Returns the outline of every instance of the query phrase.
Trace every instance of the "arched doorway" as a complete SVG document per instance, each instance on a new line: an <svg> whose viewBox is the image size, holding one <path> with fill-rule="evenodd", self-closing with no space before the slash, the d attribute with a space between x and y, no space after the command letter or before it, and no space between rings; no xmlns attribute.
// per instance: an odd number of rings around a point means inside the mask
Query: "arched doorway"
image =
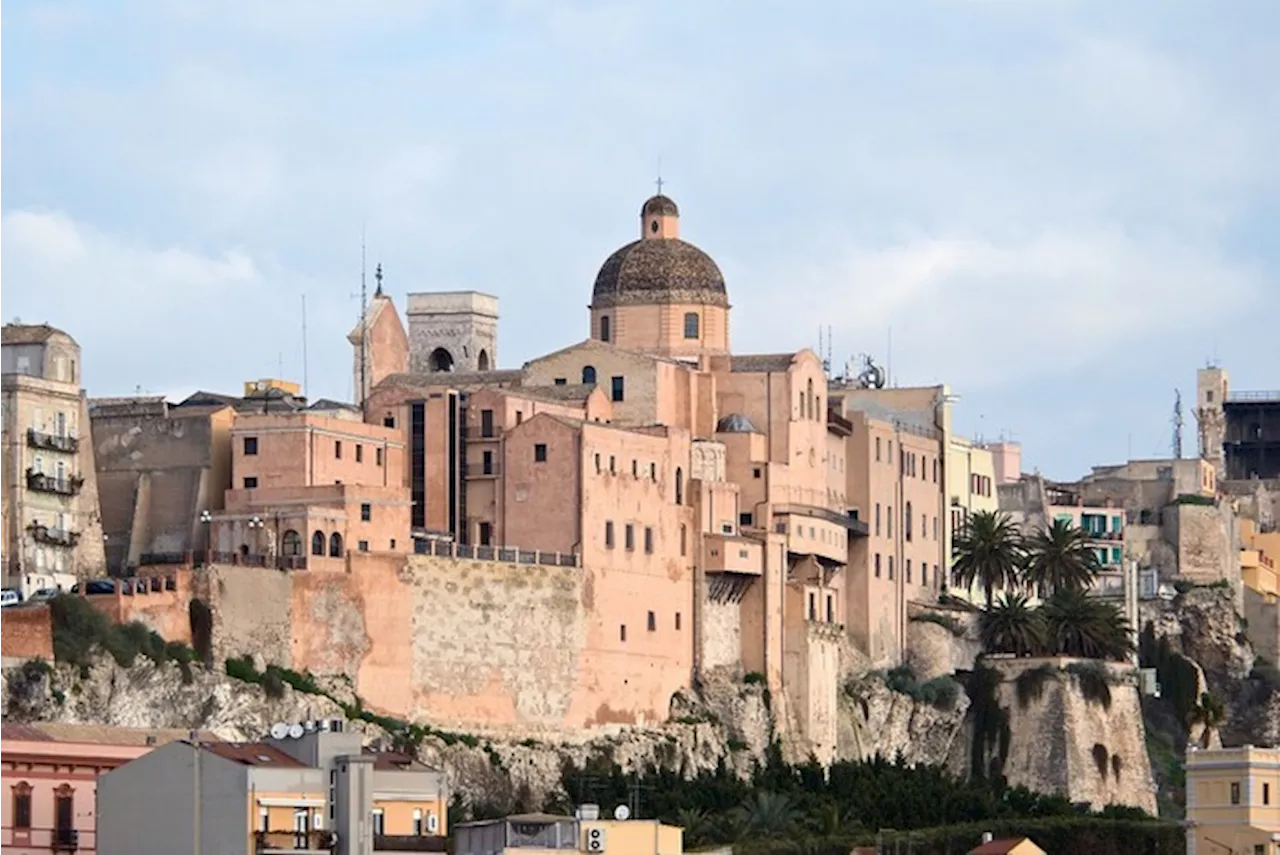
<svg viewBox="0 0 1280 855"><path fill-rule="evenodd" d="M282 553L286 556L298 556L302 555L302 542L300 534L295 530L290 529L285 531L282 537Z"/></svg>
<svg viewBox="0 0 1280 855"><path fill-rule="evenodd" d="M329 556L335 558L342 557L343 553L343 540L339 533L335 532L330 536L329 547Z"/></svg>
<svg viewBox="0 0 1280 855"><path fill-rule="evenodd" d="M312 537L311 554L315 556L324 556L325 550L326 538L322 531L316 530Z"/></svg>
<svg viewBox="0 0 1280 855"><path fill-rule="evenodd" d="M436 349L430 354L429 361L429 370L432 372L452 372L454 365L454 359L449 351L442 347Z"/></svg>
<svg viewBox="0 0 1280 855"><path fill-rule="evenodd" d="M490 359L487 350L482 349L479 353L477 362L478 370L481 371L490 371Z"/></svg>

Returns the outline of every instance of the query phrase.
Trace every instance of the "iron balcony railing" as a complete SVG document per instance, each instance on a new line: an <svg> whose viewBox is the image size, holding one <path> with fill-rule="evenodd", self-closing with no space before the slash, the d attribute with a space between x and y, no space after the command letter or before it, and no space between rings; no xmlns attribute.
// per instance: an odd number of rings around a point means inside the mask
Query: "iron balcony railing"
<svg viewBox="0 0 1280 855"><path fill-rule="evenodd" d="M209 551L204 554L205 564L225 564L269 568L283 570L307 570L308 555L282 555L242 554L238 552L229 552ZM322 558L326 556L317 555L316 558ZM342 556L332 556L338 558Z"/></svg>
<svg viewBox="0 0 1280 855"><path fill-rule="evenodd" d="M499 461L494 461L486 465L482 462L469 464L467 465L466 472L467 477L495 477L501 474L501 466Z"/></svg>
<svg viewBox="0 0 1280 855"><path fill-rule="evenodd" d="M27 485L29 489L44 492L70 496L78 494L84 482L83 476L74 475L61 478L31 469L27 469L26 474Z"/></svg>
<svg viewBox="0 0 1280 855"><path fill-rule="evenodd" d="M483 426L465 425L463 431L463 437L469 440L498 440L502 435L504 430L502 425L493 425L487 428Z"/></svg>
<svg viewBox="0 0 1280 855"><path fill-rule="evenodd" d="M36 542L49 545L72 548L78 544L81 534L77 532L53 528L38 524L33 524L27 527Z"/></svg>
<svg viewBox="0 0 1280 855"><path fill-rule="evenodd" d="M51 837L50 847L53 852L76 852L79 848L79 831L73 828L55 827Z"/></svg>
<svg viewBox="0 0 1280 855"><path fill-rule="evenodd" d="M333 832L326 830L311 830L307 831L259 831L255 833L255 855L274 855L293 852L306 853L331 852L335 844Z"/></svg>
<svg viewBox="0 0 1280 855"><path fill-rule="evenodd" d="M433 539L420 539L414 541L414 552L418 554L520 564L571 567L580 566L580 558L578 554L483 545L462 544L447 540Z"/></svg>
<svg viewBox="0 0 1280 855"><path fill-rule="evenodd" d="M78 449L78 438L71 435L65 435L49 434L29 428L27 432L27 442L31 447L71 453L76 453Z"/></svg>

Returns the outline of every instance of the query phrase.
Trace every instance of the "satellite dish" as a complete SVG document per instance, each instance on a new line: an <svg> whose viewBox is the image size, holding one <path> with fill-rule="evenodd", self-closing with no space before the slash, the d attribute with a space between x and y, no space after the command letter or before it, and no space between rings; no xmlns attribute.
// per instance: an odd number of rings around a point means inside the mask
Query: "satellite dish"
<svg viewBox="0 0 1280 855"><path fill-rule="evenodd" d="M289 733L289 728L288 724L281 722L277 722L270 727L270 736L274 739L281 740L287 737Z"/></svg>
<svg viewBox="0 0 1280 855"><path fill-rule="evenodd" d="M614 818L618 821L624 821L629 819L630 815L630 809L625 805L618 805L614 811Z"/></svg>
<svg viewBox="0 0 1280 855"><path fill-rule="evenodd" d="M318 727L321 732L328 732L330 729L330 720L320 720L318 723Z"/></svg>
<svg viewBox="0 0 1280 855"><path fill-rule="evenodd" d="M316 722L313 720L309 720L305 722L305 730L309 732L314 732L316 729Z"/></svg>
<svg viewBox="0 0 1280 855"><path fill-rule="evenodd" d="M305 731L303 725L299 723L295 723L290 726L288 732L289 737L295 739L299 739L304 735Z"/></svg>

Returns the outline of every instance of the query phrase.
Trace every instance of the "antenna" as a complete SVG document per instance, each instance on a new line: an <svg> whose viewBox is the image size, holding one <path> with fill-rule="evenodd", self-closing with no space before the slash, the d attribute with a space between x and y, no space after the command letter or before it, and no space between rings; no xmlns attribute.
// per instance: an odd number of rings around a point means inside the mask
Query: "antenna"
<svg viewBox="0 0 1280 855"><path fill-rule="evenodd" d="M887 333L887 347L886 370L886 375L887 385L894 386L892 367L892 327L890 326Z"/></svg>
<svg viewBox="0 0 1280 855"><path fill-rule="evenodd" d="M1173 427L1172 450L1174 459L1182 459L1183 454L1182 449L1182 430L1184 423L1180 390L1175 389L1175 402L1172 420Z"/></svg>
<svg viewBox="0 0 1280 855"><path fill-rule="evenodd" d="M360 292L361 310L360 320L361 338L360 368L361 380L358 404L363 407L368 388L367 379L367 364L368 352L366 262L366 252L364 227L362 225L361 252L361 288Z"/></svg>
<svg viewBox="0 0 1280 855"><path fill-rule="evenodd" d="M302 344L303 382L303 396L305 397L308 393L308 371L307 338L306 303L306 296L304 292L301 296L301 310Z"/></svg>

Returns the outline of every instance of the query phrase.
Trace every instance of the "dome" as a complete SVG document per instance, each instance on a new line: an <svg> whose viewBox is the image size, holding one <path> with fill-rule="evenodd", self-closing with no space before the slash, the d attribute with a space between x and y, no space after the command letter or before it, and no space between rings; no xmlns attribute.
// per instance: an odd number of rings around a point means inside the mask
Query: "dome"
<svg viewBox="0 0 1280 855"><path fill-rule="evenodd" d="M760 433L748 417L740 413L732 413L718 420L716 428L716 433Z"/></svg>
<svg viewBox="0 0 1280 855"><path fill-rule="evenodd" d="M716 263L704 252L691 244L676 238L665 239L639 240L620 248L605 261L597 276L593 293L593 308L633 304L674 303L702 304L727 307L728 301L724 278Z"/></svg>
<svg viewBox="0 0 1280 855"><path fill-rule="evenodd" d="M662 194L658 194L647 200L642 207L641 216L644 217L656 215L663 216L679 216L679 210L674 200Z"/></svg>

